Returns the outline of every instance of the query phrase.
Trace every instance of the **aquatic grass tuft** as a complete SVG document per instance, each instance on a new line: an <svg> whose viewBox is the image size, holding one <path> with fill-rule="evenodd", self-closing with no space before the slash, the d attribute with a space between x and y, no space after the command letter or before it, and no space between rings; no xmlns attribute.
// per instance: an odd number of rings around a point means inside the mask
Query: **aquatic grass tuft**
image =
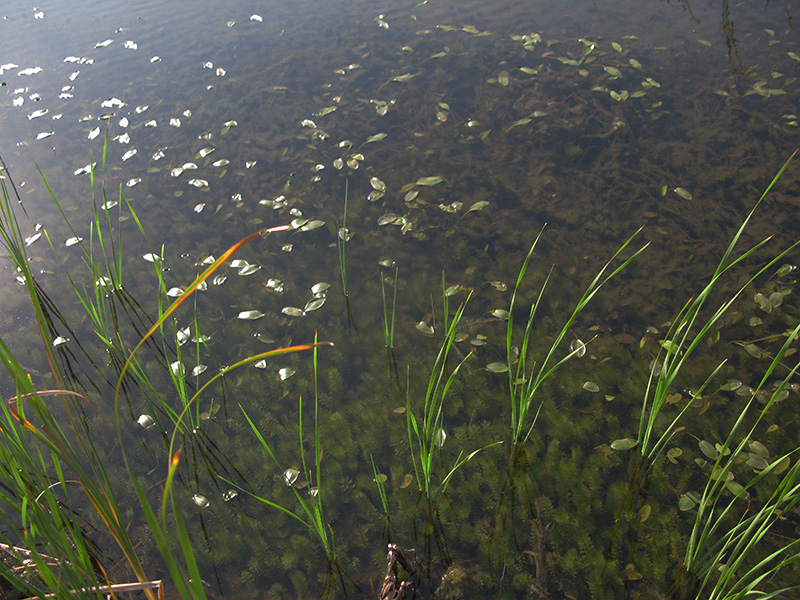
<svg viewBox="0 0 800 600"><path fill-rule="evenodd" d="M385 278L382 272L378 272L381 282L382 304L383 309L382 320L385 346L387 350L392 351L394 347L395 317L396 313L396 306L398 281L397 279L399 270L396 266L393 283L393 295L391 311L391 316L389 316L388 308L385 290Z"/></svg>
<svg viewBox="0 0 800 600"><path fill-rule="evenodd" d="M451 321L430 372L422 412L419 418L415 415L411 400L410 381L410 366L407 373L406 392L406 406L407 430L416 480L420 491L430 501L435 501L445 491L451 479L458 469L484 449L500 444L501 442L490 443L466 455L461 451L452 466L437 482L435 478L435 457L440 454L448 436L444 427L444 412L445 400L449 390L461 368L472 355L471 351L448 373L448 359L463 312L471 296L471 292L457 310Z"/></svg>
<svg viewBox="0 0 800 600"><path fill-rule="evenodd" d="M651 369L643 400L637 438L637 450L650 464L663 453L666 445L676 432L677 423L696 398L703 392L724 363L719 364L711 373L660 435L655 434L655 425L679 373L701 343L708 338L715 326L747 288L761 275L772 267L800 244L796 242L763 265L702 323L700 315L710 295L726 272L747 259L768 242L772 236L763 239L735 258L731 259L735 247L756 210L796 155L797 149L783 165L745 218L728 245L711 279L696 297L689 299L673 320Z"/></svg>
<svg viewBox="0 0 800 600"><path fill-rule="evenodd" d="M571 325L600 289L610 280L618 274L648 246L649 242L634 252L619 265L606 275L612 263L631 243L642 229L637 231L625 241L595 276L576 305L572 313L556 336L546 355L537 368L535 359L530 353L530 346L532 327L536 318L536 312L544 296L545 290L552 272L552 268L543 282L536 300L531 307L519 347L514 345L514 317L518 293L534 251L544 231L544 226L535 239L519 271L509 309L506 339L506 351L508 363L508 377L511 411L511 439L514 444L526 444L535 426L542 408L544 400L540 400L534 411L534 401L541 385L564 364L583 350L582 344L566 354L563 358L556 360L555 356Z"/></svg>
<svg viewBox="0 0 800 600"><path fill-rule="evenodd" d="M299 448L303 474L305 478L307 498L303 496L298 488L293 485L298 474L296 471L290 475L290 469L284 470L272 449L247 412L240 404L240 408L253 432L284 478L284 482L291 488L301 508L301 512L295 512L284 506L245 489L226 479L222 479L270 507L280 511L301 523L315 535L323 550L329 565L332 569L336 564L336 557L333 532L325 519L323 507L324 492L321 467L322 449L319 424L318 371L317 350L319 345L333 345L329 343L316 342L316 334L313 346L313 368L315 384L313 470L308 465L304 441L303 412L302 395L298 401L298 426Z"/></svg>
<svg viewBox="0 0 800 600"><path fill-rule="evenodd" d="M697 597L732 600L750 597L771 598L788 591L800 589L800 582L776 590L771 580L783 568L800 560L800 540L786 538L772 533L773 526L794 512L800 504L800 463L795 459L791 468L785 468L800 451L800 443L787 453L773 459L742 486L733 475L734 468L742 463L744 454L754 438L755 431L774 404L778 402L800 368L800 362L796 363L774 389L767 402L759 411L748 431L735 443L741 429L758 402L757 397L800 334L800 323L790 333L779 351L771 361L719 450L699 501L683 564L680 570L673 593L674 598Z"/></svg>

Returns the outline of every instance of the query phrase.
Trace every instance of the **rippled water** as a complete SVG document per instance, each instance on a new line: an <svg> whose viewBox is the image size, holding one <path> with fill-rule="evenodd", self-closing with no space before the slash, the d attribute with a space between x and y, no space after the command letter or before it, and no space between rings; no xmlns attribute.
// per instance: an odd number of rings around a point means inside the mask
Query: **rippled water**
<svg viewBox="0 0 800 600"><path fill-rule="evenodd" d="M89 240L92 209L125 194L148 236L143 240L133 219L112 222L122 235L124 286L152 318L156 310L156 279L144 253L163 253L165 288L185 287L203 267L202 261L258 229L304 219L325 221L318 230L281 233L250 243L235 256L261 268L247 277L223 266L227 281L198 294L195 308L178 313L179 325L212 337L209 349L185 350L184 364L228 365L267 348L322 339L337 345L319 350L324 499L349 594L373 595L382 579L386 541L417 548L434 589L445 572L468 580L439 597L647 597L666 592L683 556L681 544L690 524L677 499L696 484L693 459L664 467L653 493L653 515L627 547L614 527L626 461L602 451L611 440L635 434L648 361L657 353L658 333L711 275L735 229L798 143L799 46L793 20L797 3L583 2L436 2L379 4L367 2L226 3L204 0L190 3L59 2L1 12L0 150L29 217L20 221L25 237L43 223L69 271L80 270L78 249L61 245L74 234ZM284 466L298 466L297 399L314 397L310 358L297 355L226 376L227 385L208 392L201 409L223 404L213 420L203 420L180 484L210 594L256 598L319 594L326 570L322 552L301 525L245 496L224 503L219 474L254 493L290 505L295 502L240 414L240 403L267 434ZM599 295L575 325L574 336L596 339L589 354L544 391L548 400L527 451L531 473L523 491L507 488L503 451L489 448L459 471L433 522L416 495L404 409L409 365L411 406L421 402L442 337L442 283L460 286L449 312L471 291L458 356L473 351L446 405L444 462L508 435L507 380L482 368L505 358L505 326L490 312L507 307L524 254L547 224L520 298L527 311L551 267L554 271L540 305L540 345L546 346L598 269L637 228L650 247ZM736 343L777 333L796 322L796 302L788 294L779 313L767 318L749 298L773 283L757 281L713 345L675 391L700 385L714 359L730 357L730 376L754 377L759 368ZM769 257L797 237L798 177L791 166L749 225L745 242L775 234ZM73 335L92 356L103 353L74 303L44 237L28 248L44 285L74 327ZM46 369L27 330L25 302L6 268L0 331L44 386ZM128 411L144 478L157 487L168 457L161 438L135 424L150 400L133 396ZM725 428L707 415L739 410L718 396L687 427L693 437L712 439ZM331 283L324 306L297 318L281 310L306 306L318 281ZM336 233L345 222L352 236L346 245L348 304L344 298ZM166 358L148 357L155 390L170 389ZM390 519L384 517L370 459L386 474ZM397 297L393 354L386 352L383 320ZM76 231L69 230L51 202L38 165ZM91 381L98 376L85 358L70 356ZM94 193L87 175L75 172L96 161ZM282 294L262 286L270 277L284 282ZM747 318L765 317L765 329L747 328ZM290 365L298 374L282 382L277 370ZM696 441L684 436L685 455L697 454ZM259 320L236 319L251 309L267 315ZM199 493L211 501L202 511L190 499ZM600 385L599 395L581 387L588 379ZM511 496L524 507L505 514ZM435 186L416 183L424 177L442 178Z"/></svg>

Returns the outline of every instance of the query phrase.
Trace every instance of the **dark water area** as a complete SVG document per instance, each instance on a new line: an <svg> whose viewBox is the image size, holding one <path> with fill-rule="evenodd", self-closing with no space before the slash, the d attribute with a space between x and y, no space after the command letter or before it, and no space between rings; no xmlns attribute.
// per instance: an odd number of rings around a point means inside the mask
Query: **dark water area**
<svg viewBox="0 0 800 600"><path fill-rule="evenodd" d="M268 349L326 339L336 346L318 349L317 390L310 353L281 356L234 369L193 403L176 494L189 522L207 591L211 597L270 598L376 594L386 569L386 543L417 549L422 581L418 597L667 598L683 563L694 514L678 502L709 480L698 441L723 441L747 399L721 387L730 378L755 387L798 315L792 271L793 252L749 285L670 388L676 411L657 423L662 430L723 359L728 361L691 410L635 497L630 453L610 448L611 441L636 436L649 372L677 312L707 284L739 225L799 143L800 52L795 1L769 2L236 2L55 2L37 7L0 7L0 153L25 209L19 221L39 282L64 316L58 358L97 403L97 428L112 421L113 385L119 368L100 343L63 273L94 289L74 237L97 241L89 225L95 210L120 242L124 292L108 302L133 307L118 329L130 350L168 302L232 244L258 229L292 223L292 228L248 243L222 268L174 316L180 342L208 335L208 345L177 345L173 334L139 352L149 384L128 389L122 441L136 459L141 483L158 495L169 463L170 417L216 370ZM520 344L531 304L538 308L530 352L542 359L593 277L628 238L643 228L621 258L650 246L597 294L573 325L556 355L564 357L575 339L593 342L543 385L541 410L523 452L509 444L509 377L494 365L508 364L505 311L527 251L545 227L516 299L514 346ZM442 450L433 454L439 482L454 462L496 441L457 470L444 494L429 503L420 491L406 407L419 414L449 320L471 290L446 374L468 355L444 401ZM770 235L774 239L723 280L708 303L715 310L763 264L796 240L800 186L793 162L752 217L737 253ZM308 482L302 472L294 488L324 506L341 575L330 576L319 539L301 523L256 499L266 498L305 515L284 479L286 468L303 469L298 438L298 398L307 410L319 399L322 479ZM0 334L41 387L51 384L27 301L11 267L0 272ZM755 437L776 457L796 447L797 415L788 400L777 405ZM163 577L160 559L119 466L119 488L149 573ZM307 413L300 436L313 472L313 413ZM253 434L240 405L266 437L281 465L277 467ZM780 535L797 538L797 514L790 514ZM798 573L776 577L775 586L798 581ZM766 308L755 294L782 296ZM155 417L158 427L140 428L142 415ZM109 461L119 460L116 442L108 439ZM54 257L38 223L48 232L62 265ZM38 166L72 227L56 208ZM93 187L85 167L96 162ZM443 315L443 277L449 312Z"/></svg>

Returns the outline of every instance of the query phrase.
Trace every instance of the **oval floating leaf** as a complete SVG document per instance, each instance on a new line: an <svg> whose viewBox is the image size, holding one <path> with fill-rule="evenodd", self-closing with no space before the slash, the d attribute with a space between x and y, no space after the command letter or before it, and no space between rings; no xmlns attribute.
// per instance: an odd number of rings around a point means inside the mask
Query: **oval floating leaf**
<svg viewBox="0 0 800 600"><path fill-rule="evenodd" d="M501 374L499 373L504 373L509 371L509 366L502 362L493 362L486 365L486 370L492 373Z"/></svg>
<svg viewBox="0 0 800 600"><path fill-rule="evenodd" d="M238 318L244 320L254 320L259 319L265 316L265 313L257 310L251 310L247 311L243 311L238 314Z"/></svg>
<svg viewBox="0 0 800 600"><path fill-rule="evenodd" d="M594 393L599 392L600 388L597 383L590 381L588 381L583 384L582 388L587 391Z"/></svg>
<svg viewBox="0 0 800 600"><path fill-rule="evenodd" d="M610 446L613 450L620 451L624 451L632 449L638 445L638 441L632 438L621 438L623 439L618 439L611 442Z"/></svg>
<svg viewBox="0 0 800 600"><path fill-rule="evenodd" d="M685 188L681 187L678 187L673 190L675 194L685 200L692 200L692 196L690 192L688 192Z"/></svg>

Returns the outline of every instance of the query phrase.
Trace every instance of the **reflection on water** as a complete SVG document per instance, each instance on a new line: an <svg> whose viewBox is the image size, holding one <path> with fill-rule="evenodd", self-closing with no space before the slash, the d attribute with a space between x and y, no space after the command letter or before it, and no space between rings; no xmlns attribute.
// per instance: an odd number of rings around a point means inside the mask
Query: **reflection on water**
<svg viewBox="0 0 800 600"><path fill-rule="evenodd" d="M42 222L70 273L80 270L80 256L66 240L89 237L92 206L107 210L122 237L125 294L118 297L126 343L132 346L157 315L154 269L160 269L166 288L183 288L232 243L263 227L293 222L293 230L247 244L197 295L195 307L178 313L177 327L191 341L182 352L183 374L200 364L209 368L186 380L194 390L221 367L274 347L322 339L337 343L320 351L318 380L325 505L347 591L361 596L379 589L387 540L417 550L426 593L444 581L439 597L636 597L667 592L681 562L691 521L678 507L678 498L702 484L694 462L698 439L718 439L729 427L708 415L736 410L740 399L717 391L693 413L670 461L657 463L649 490L608 442L634 434L649 365L674 313L707 281L741 220L797 144L799 50L792 26L793 2L778 6L680 3L564 2L534 8L525 3L403 3L382 14L368 3L228 4L206 1L186 10L154 3L128 8L91 4L15 10L4 15L0 147L30 218L21 222L26 238ZM296 398L313 396L314 380L309 356L293 355L242 368L207 393L188 436L183 506L196 527L200 562L213 592L253 598L319 593L327 573L319 544L297 522L230 486L292 506L294 498L242 417L239 403L256 419L284 468L300 468ZM405 410L422 400L448 318L473 289L454 351L460 360L473 351L451 389L445 407L443 463L508 436L507 379L482 367L506 360L505 322L491 313L507 308L524 254L545 222L547 226L517 303L540 306L536 350L546 348L590 280L621 243L640 227L650 248L598 295L574 326L574 336L593 340L588 354L542 388L547 401L526 449L487 449L461 468L438 504L417 497ZM724 375L748 381L764 366L740 349L792 326L796 309L788 275L757 282L674 393L700 386L715 359L730 358ZM153 385L129 390L130 437L138 439L143 476L155 487L168 459L158 432L170 422L155 398L168 403L176 348L153 346L146 362ZM88 389L110 375L87 319L70 314L71 293L42 237L28 248L44 285L71 326L63 353ZM776 234L777 247L796 236L797 176L790 168L747 230L750 241ZM47 372L23 326L26 311L10 272L4 279L2 329L33 374ZM773 313L748 301L755 291L784 297ZM55 211L35 166L40 167L75 231ZM452 290L449 315L442 315L442 274ZM766 446L790 439L794 424L784 424ZM127 200L142 220L146 240L128 217ZM146 430L135 424L144 413L160 423ZM94 190L81 169L96 162ZM553 273L541 300L536 295L552 264Z"/></svg>

